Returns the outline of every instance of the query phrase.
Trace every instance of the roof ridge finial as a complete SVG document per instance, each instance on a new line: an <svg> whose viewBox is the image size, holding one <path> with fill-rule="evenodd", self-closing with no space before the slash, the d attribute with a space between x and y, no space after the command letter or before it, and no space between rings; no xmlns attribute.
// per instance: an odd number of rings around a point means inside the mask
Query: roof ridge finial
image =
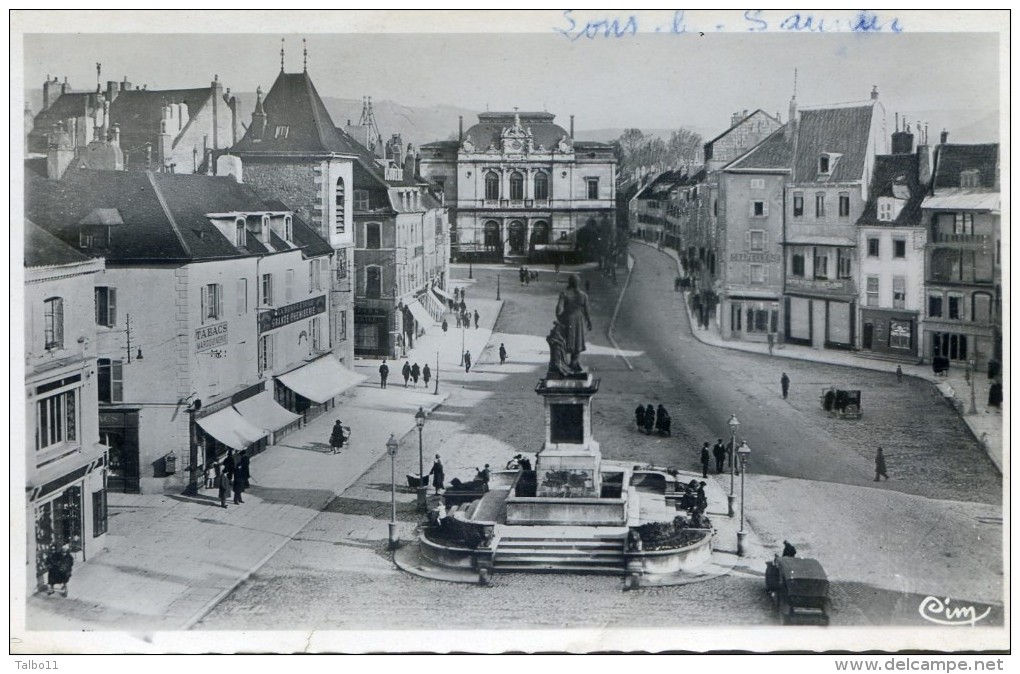
<svg viewBox="0 0 1020 674"><path fill-rule="evenodd" d="M281 66L281 73L285 72L284 71L284 65L285 51L284 47L285 43L285 38L281 38L281 48L280 52Z"/></svg>
<svg viewBox="0 0 1020 674"><path fill-rule="evenodd" d="M303 64L304 72L307 73L307 67L308 53L305 39L302 39L303 47Z"/></svg>

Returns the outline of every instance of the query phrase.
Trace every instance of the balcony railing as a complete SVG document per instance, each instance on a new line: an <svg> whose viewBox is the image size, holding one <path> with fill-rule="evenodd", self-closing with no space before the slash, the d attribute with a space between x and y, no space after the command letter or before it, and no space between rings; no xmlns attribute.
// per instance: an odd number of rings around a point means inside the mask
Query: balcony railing
<svg viewBox="0 0 1020 674"><path fill-rule="evenodd" d="M936 232L932 238L932 242L938 244L975 244L986 245L991 243L991 238L989 235L977 234L961 234Z"/></svg>

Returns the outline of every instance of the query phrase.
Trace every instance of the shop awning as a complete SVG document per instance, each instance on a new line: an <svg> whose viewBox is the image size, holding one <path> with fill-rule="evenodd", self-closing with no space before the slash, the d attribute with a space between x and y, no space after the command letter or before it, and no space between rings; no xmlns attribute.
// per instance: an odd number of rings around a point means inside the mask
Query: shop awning
<svg viewBox="0 0 1020 674"><path fill-rule="evenodd" d="M420 296L420 299L426 300L423 303L426 309L433 318L433 322L439 322L435 317L437 316L441 317L444 312L444 303L442 299L431 293L425 293Z"/></svg>
<svg viewBox="0 0 1020 674"><path fill-rule="evenodd" d="M277 377L279 381L296 393L316 403L323 403L362 381L365 377L350 371L330 356L326 356L297 369Z"/></svg>
<svg viewBox="0 0 1020 674"><path fill-rule="evenodd" d="M421 328L426 330L426 331L434 325L434 320L418 300L415 300L407 305L415 319L420 325Z"/></svg>
<svg viewBox="0 0 1020 674"><path fill-rule="evenodd" d="M238 413L232 406L196 420L196 423L207 433L226 446L238 450L242 450L266 436L269 432L253 425Z"/></svg>
<svg viewBox="0 0 1020 674"><path fill-rule="evenodd" d="M249 423L270 432L274 432L301 418L300 415L291 412L277 403L269 391L264 391L254 396L237 403L233 406Z"/></svg>
<svg viewBox="0 0 1020 674"><path fill-rule="evenodd" d="M440 287L433 285L432 290L442 297L448 300L455 300L456 298L452 295Z"/></svg>

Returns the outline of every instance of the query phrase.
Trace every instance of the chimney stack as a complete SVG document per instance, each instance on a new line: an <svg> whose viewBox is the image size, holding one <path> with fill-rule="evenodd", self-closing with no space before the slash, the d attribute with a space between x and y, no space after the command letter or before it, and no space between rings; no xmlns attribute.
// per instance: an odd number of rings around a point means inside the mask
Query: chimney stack
<svg viewBox="0 0 1020 674"><path fill-rule="evenodd" d="M124 76L123 80L120 84L120 91L130 91L132 87L132 83L128 81L127 76Z"/></svg>
<svg viewBox="0 0 1020 674"><path fill-rule="evenodd" d="M575 134L574 131L574 114L570 115L570 138L573 139Z"/></svg>
<svg viewBox="0 0 1020 674"><path fill-rule="evenodd" d="M106 89L106 96L107 100L111 103L115 100L118 95L119 91L118 87L118 83L114 81L108 81Z"/></svg>
<svg viewBox="0 0 1020 674"><path fill-rule="evenodd" d="M69 93L71 91L70 86L68 82L68 78L65 76L62 84L61 85L61 94Z"/></svg>
<svg viewBox="0 0 1020 674"><path fill-rule="evenodd" d="M948 139L949 133L948 131L944 129L941 133L940 138L940 144L944 145L946 144Z"/></svg>
<svg viewBox="0 0 1020 674"><path fill-rule="evenodd" d="M50 96L50 88L52 84L48 74L43 86L43 98L42 109L43 111L49 108L51 103Z"/></svg>
<svg viewBox="0 0 1020 674"><path fill-rule="evenodd" d="M463 129L463 118L462 114L459 118L459 123L458 142L462 143L464 134Z"/></svg>
<svg viewBox="0 0 1020 674"><path fill-rule="evenodd" d="M878 100L879 96L878 89L877 85L873 85L873 88L871 92L871 100Z"/></svg>

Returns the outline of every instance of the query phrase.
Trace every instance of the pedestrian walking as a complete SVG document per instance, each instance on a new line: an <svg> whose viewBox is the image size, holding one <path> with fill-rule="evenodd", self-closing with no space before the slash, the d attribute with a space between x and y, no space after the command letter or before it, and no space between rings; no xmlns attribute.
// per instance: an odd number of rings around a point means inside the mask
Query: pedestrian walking
<svg viewBox="0 0 1020 674"><path fill-rule="evenodd" d="M386 361L386 358L384 358L382 363L379 368L380 380L380 388L385 390L388 376L389 372L389 368Z"/></svg>
<svg viewBox="0 0 1020 674"><path fill-rule="evenodd" d="M402 374L406 388L411 375L411 367L409 362L405 361L402 370Z"/></svg>
<svg viewBox="0 0 1020 674"><path fill-rule="evenodd" d="M426 388L428 387L431 376L431 371L428 364L426 363L422 370L422 377Z"/></svg>
<svg viewBox="0 0 1020 674"><path fill-rule="evenodd" d="M523 286L525 282L525 271L523 266L522 265L519 269L519 282L521 286Z"/></svg>
<svg viewBox="0 0 1020 674"><path fill-rule="evenodd" d="M525 272L525 285L530 285L531 275L531 274L530 270L526 267L524 268Z"/></svg>
<svg viewBox="0 0 1020 674"><path fill-rule="evenodd" d="M896 378L898 383L902 383L902 369L900 365L897 365L896 370Z"/></svg>
<svg viewBox="0 0 1020 674"><path fill-rule="evenodd" d="M875 462L875 469L876 473L874 481L880 481L880 477L883 477L888 480L886 461L881 447L878 447Z"/></svg>
<svg viewBox="0 0 1020 674"><path fill-rule="evenodd" d="M726 447L720 437L715 445L714 445L712 450L716 465L716 471L718 475L723 472L727 453Z"/></svg>
<svg viewBox="0 0 1020 674"><path fill-rule="evenodd" d="M444 488L444 470L440 455L436 453L434 462L429 474L432 478L434 487L437 494Z"/></svg>
<svg viewBox="0 0 1020 674"><path fill-rule="evenodd" d="M640 403L635 410L635 419L637 427L639 431L643 432L644 430L645 407Z"/></svg>
<svg viewBox="0 0 1020 674"><path fill-rule="evenodd" d="M456 313L455 311L456 323L456 327L461 327L462 323L461 319L461 315L459 311L457 311Z"/></svg>
<svg viewBox="0 0 1020 674"><path fill-rule="evenodd" d="M480 317L479 313L476 308L473 315L474 319L475 330L479 328L479 321Z"/></svg>
<svg viewBox="0 0 1020 674"><path fill-rule="evenodd" d="M501 365L505 364L507 357L507 352L504 344L501 342L499 349L499 356Z"/></svg>
<svg viewBox="0 0 1020 674"><path fill-rule="evenodd" d="M332 429L329 441L332 455L340 452L343 446L345 440L343 426L341 420L337 419Z"/></svg>
<svg viewBox="0 0 1020 674"><path fill-rule="evenodd" d="M231 480L228 473L224 470L222 470L217 480L218 495L220 499L221 508L227 508L227 503L226 501L231 489Z"/></svg>
<svg viewBox="0 0 1020 674"><path fill-rule="evenodd" d="M442 329L445 334L448 330L448 323L445 317L444 318L442 322Z"/></svg>
<svg viewBox="0 0 1020 674"><path fill-rule="evenodd" d="M223 462L223 470L232 482L236 467L236 460L233 454L234 449L228 449L228 453Z"/></svg>
<svg viewBox="0 0 1020 674"><path fill-rule="evenodd" d="M416 388L421 372L419 365L415 362L412 366L410 371L411 377L413 381L413 387Z"/></svg>
<svg viewBox="0 0 1020 674"><path fill-rule="evenodd" d="M767 333L768 350L770 355L772 356L775 342L775 335L771 331Z"/></svg>
<svg viewBox="0 0 1020 674"><path fill-rule="evenodd" d="M702 465L703 478L707 478L710 462L710 458L709 443L706 441L701 449L700 456L701 465Z"/></svg>
<svg viewBox="0 0 1020 674"><path fill-rule="evenodd" d="M471 367L471 355L469 350L464 352L464 356L465 372L468 373Z"/></svg>
<svg viewBox="0 0 1020 674"><path fill-rule="evenodd" d="M51 551L47 560L47 595L54 594L56 584L61 586L61 595L67 598L68 590L68 585L72 572L74 560L70 550L70 545L66 543Z"/></svg>
<svg viewBox="0 0 1020 674"><path fill-rule="evenodd" d="M240 471L235 471L232 483L233 491L233 498L234 504L239 504L243 503L242 493L243 495L243 480Z"/></svg>
<svg viewBox="0 0 1020 674"><path fill-rule="evenodd" d="M464 328L470 328L471 324L471 317L469 311L465 310L462 315L462 321Z"/></svg>
<svg viewBox="0 0 1020 674"><path fill-rule="evenodd" d="M788 541L784 539L783 544L782 557L795 557L797 553L797 548Z"/></svg>
<svg viewBox="0 0 1020 674"><path fill-rule="evenodd" d="M644 421L645 423L645 432L650 435L653 431L655 419L655 410L651 404L648 404L645 409Z"/></svg>
<svg viewBox="0 0 1020 674"><path fill-rule="evenodd" d="M463 292L462 294L462 298L460 303L460 307L459 307L462 314L466 313L467 309L466 304L463 298Z"/></svg>
<svg viewBox="0 0 1020 674"><path fill-rule="evenodd" d="M661 404L659 404L656 409L655 429L659 434L669 436L671 435L671 419L669 414L665 407Z"/></svg>
<svg viewBox="0 0 1020 674"><path fill-rule="evenodd" d="M250 486L250 458L245 450L241 450L238 460L238 473L242 482L242 490L247 490Z"/></svg>
<svg viewBox="0 0 1020 674"><path fill-rule="evenodd" d="M781 383L782 393L783 399L787 399L790 385L790 379L784 371L781 378Z"/></svg>

